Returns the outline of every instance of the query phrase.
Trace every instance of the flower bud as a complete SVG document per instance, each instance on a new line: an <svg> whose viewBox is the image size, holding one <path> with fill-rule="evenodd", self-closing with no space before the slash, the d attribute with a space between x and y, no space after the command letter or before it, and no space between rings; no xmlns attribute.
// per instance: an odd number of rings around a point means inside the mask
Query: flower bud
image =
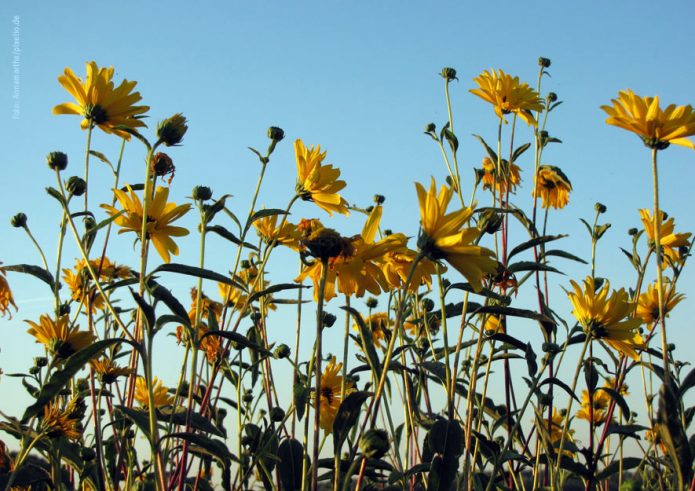
<svg viewBox="0 0 695 491"><path fill-rule="evenodd" d="M548 102L552 103L556 101L557 101L558 97L556 93L552 92L550 92L547 94L547 98Z"/></svg>
<svg viewBox="0 0 695 491"><path fill-rule="evenodd" d="M539 57L538 61L538 65L544 68L547 68L551 66L551 60L547 58L541 57Z"/></svg>
<svg viewBox="0 0 695 491"><path fill-rule="evenodd" d="M252 402L253 402L254 397L252 392L248 391L242 396L243 403L249 404Z"/></svg>
<svg viewBox="0 0 695 491"><path fill-rule="evenodd" d="M594 207L595 211L600 214L601 214L605 213L607 209L606 206L599 202L597 202Z"/></svg>
<svg viewBox="0 0 695 491"><path fill-rule="evenodd" d="M87 447L83 447L80 452L82 460L86 462L89 462L94 460L96 456L95 451L91 448Z"/></svg>
<svg viewBox="0 0 695 491"><path fill-rule="evenodd" d="M389 451L389 442L388 433L382 429L370 429L365 432L359 441L359 446L365 457L368 458L378 459L384 456Z"/></svg>
<svg viewBox="0 0 695 491"><path fill-rule="evenodd" d="M278 407L273 407L270 411L269 416L271 421L278 422L284 421L286 413L285 412L282 408Z"/></svg>
<svg viewBox="0 0 695 491"><path fill-rule="evenodd" d="M454 68L446 67L441 70L440 75L445 79L448 81L454 80L458 80L456 76L457 72Z"/></svg>
<svg viewBox="0 0 695 491"><path fill-rule="evenodd" d="M66 186L67 190L74 196L79 197L83 195L86 189L86 182L81 178L77 176L73 176L68 179Z"/></svg>
<svg viewBox="0 0 695 491"><path fill-rule="evenodd" d="M382 205L385 201L385 197L384 196L379 194L375 194L373 198L374 202L378 205Z"/></svg>
<svg viewBox="0 0 695 491"><path fill-rule="evenodd" d="M44 367L48 365L48 359L45 357L35 357L34 360L34 366L39 367L39 368Z"/></svg>
<svg viewBox="0 0 695 491"><path fill-rule="evenodd" d="M242 260L241 263L241 268L245 270L250 269L251 267L251 262L248 260Z"/></svg>
<svg viewBox="0 0 695 491"><path fill-rule="evenodd" d="M68 162L68 156L62 152L56 151L48 154L46 158L49 169L61 171L67 168Z"/></svg>
<svg viewBox="0 0 695 491"><path fill-rule="evenodd" d="M628 235L632 236L636 235L639 231L637 228L630 228L628 231Z"/></svg>
<svg viewBox="0 0 695 491"><path fill-rule="evenodd" d="M376 308L378 304L378 300L377 299L373 297L369 297L366 301L366 306L371 309Z"/></svg>
<svg viewBox="0 0 695 491"><path fill-rule="evenodd" d="M383 231L383 235L385 236L389 236L393 234L393 231L390 229L386 229Z"/></svg>
<svg viewBox="0 0 695 491"><path fill-rule="evenodd" d="M435 304L433 300L428 298L425 298L421 300L420 304L422 309L426 312L431 312L434 308Z"/></svg>
<svg viewBox="0 0 695 491"><path fill-rule="evenodd" d="M41 369L42 368L35 366L33 366L29 368L28 372L32 375L37 375L40 373Z"/></svg>
<svg viewBox="0 0 695 491"><path fill-rule="evenodd" d="M59 316L70 314L71 310L70 304L68 303L64 303L59 306L58 313Z"/></svg>
<svg viewBox="0 0 695 491"><path fill-rule="evenodd" d="M495 212L491 210L487 210L481 217L478 225L480 229L487 233L491 235L495 234L496 232L500 230L503 220L502 215Z"/></svg>
<svg viewBox="0 0 695 491"><path fill-rule="evenodd" d="M182 140L188 128L186 119L180 112L160 122L157 128L157 136L159 140L167 146L173 146L179 144Z"/></svg>
<svg viewBox="0 0 695 491"><path fill-rule="evenodd" d="M274 357L277 359L283 359L289 357L291 351L288 345L286 344L281 344L275 348L274 353Z"/></svg>
<svg viewBox="0 0 695 491"><path fill-rule="evenodd" d="M323 319L323 326L326 328L331 328L335 323L337 319L338 318L334 315L330 313L324 312Z"/></svg>
<svg viewBox="0 0 695 491"><path fill-rule="evenodd" d="M20 212L15 215L11 218L11 225L16 228L21 228L26 227L27 221L27 215L23 213Z"/></svg>
<svg viewBox="0 0 695 491"><path fill-rule="evenodd" d="M434 123L431 123L427 124L425 129L425 133L435 133L436 131L436 124Z"/></svg>
<svg viewBox="0 0 695 491"><path fill-rule="evenodd" d="M212 191L209 187L205 186L195 186L192 191L192 196L194 200L206 201L212 198Z"/></svg>
<svg viewBox="0 0 695 491"><path fill-rule="evenodd" d="M276 142L283 140L285 135L283 130L278 127L270 126L267 133L268 138Z"/></svg>

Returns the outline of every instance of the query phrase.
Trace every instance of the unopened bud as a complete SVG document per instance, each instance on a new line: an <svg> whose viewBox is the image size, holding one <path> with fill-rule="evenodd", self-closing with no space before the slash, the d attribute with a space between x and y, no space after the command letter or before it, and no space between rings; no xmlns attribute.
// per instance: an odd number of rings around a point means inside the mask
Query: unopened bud
<svg viewBox="0 0 695 491"><path fill-rule="evenodd" d="M81 178L77 176L73 176L68 179L66 186L68 192L74 196L79 197L83 195L86 189L86 182Z"/></svg>
<svg viewBox="0 0 695 491"><path fill-rule="evenodd" d="M436 131L436 124L434 123L431 123L427 124L425 129L425 133L435 133Z"/></svg>
<svg viewBox="0 0 695 491"><path fill-rule="evenodd" d="M538 65L544 68L547 68L551 66L551 60L547 58L541 57L539 57L538 61Z"/></svg>
<svg viewBox="0 0 695 491"><path fill-rule="evenodd" d="M366 301L366 306L371 309L376 308L378 304L378 300L377 299L373 297L369 297Z"/></svg>
<svg viewBox="0 0 695 491"><path fill-rule="evenodd" d="M269 416L271 421L278 422L284 421L286 413L285 412L282 408L278 407L273 407L270 411Z"/></svg>
<svg viewBox="0 0 695 491"><path fill-rule="evenodd" d="M11 218L11 225L16 228L21 228L26 227L27 221L27 215L23 213L20 212L15 215Z"/></svg>
<svg viewBox="0 0 695 491"><path fill-rule="evenodd" d="M62 152L56 151L48 154L46 158L49 169L61 171L67 168L68 162L68 156Z"/></svg>
<svg viewBox="0 0 695 491"><path fill-rule="evenodd" d="M422 309L426 312L431 312L434 308L435 304L433 300L428 298L425 298L421 300L420 304Z"/></svg>
<svg viewBox="0 0 695 491"><path fill-rule="evenodd" d="M285 134L283 130L278 127L270 126L267 133L268 138L276 142L278 142L284 139Z"/></svg>
<svg viewBox="0 0 695 491"><path fill-rule="evenodd" d="M555 102L558 98L557 94L553 92L549 92L547 96L547 100L551 103Z"/></svg>
<svg viewBox="0 0 695 491"><path fill-rule="evenodd" d="M374 202L378 205L380 205L384 203L385 202L385 198L384 196L379 194L375 194L373 198Z"/></svg>
<svg viewBox="0 0 695 491"><path fill-rule="evenodd" d="M370 429L365 432L359 441L359 446L365 457L374 459L378 459L384 456L389 451L389 442L388 433L382 429Z"/></svg>
<svg viewBox="0 0 695 491"><path fill-rule="evenodd" d="M182 140L188 128L186 119L180 112L160 122L157 128L157 136L159 140L167 146L173 146L179 144Z"/></svg>
<svg viewBox="0 0 695 491"><path fill-rule="evenodd" d="M457 76L457 73L455 69L450 67L446 67L441 70L440 75L445 79L448 81L454 80L458 80L456 74Z"/></svg>
<svg viewBox="0 0 695 491"><path fill-rule="evenodd" d="M594 207L595 211L600 214L601 214L605 213L607 209L606 206L599 202L597 202Z"/></svg>
<svg viewBox="0 0 695 491"><path fill-rule="evenodd" d="M194 200L206 201L212 198L212 191L209 187L205 186L195 186L192 191L192 196Z"/></svg>
<svg viewBox="0 0 695 491"><path fill-rule="evenodd" d="M335 323L337 319L337 318L334 314L324 312L323 321L323 326L327 328L331 328Z"/></svg>
<svg viewBox="0 0 695 491"><path fill-rule="evenodd" d="M44 367L48 365L48 359L45 357L35 357L34 360L34 366L39 367L39 368Z"/></svg>
<svg viewBox="0 0 695 491"><path fill-rule="evenodd" d="M630 228L628 231L628 235L632 236L636 235L639 231L637 228Z"/></svg>
<svg viewBox="0 0 695 491"><path fill-rule="evenodd" d="M291 351L288 345L286 344L280 344L280 345L276 347L274 351L274 355L276 359L283 359L289 357Z"/></svg>

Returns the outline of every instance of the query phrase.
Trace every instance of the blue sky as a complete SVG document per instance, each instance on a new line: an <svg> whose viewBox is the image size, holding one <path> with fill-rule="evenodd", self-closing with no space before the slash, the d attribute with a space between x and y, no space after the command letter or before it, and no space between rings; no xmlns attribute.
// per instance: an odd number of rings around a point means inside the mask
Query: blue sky
<svg viewBox="0 0 695 491"><path fill-rule="evenodd" d="M483 69L501 68L535 85L539 55L552 59L551 78L544 79L542 92L555 91L565 103L552 114L549 131L565 143L547 148L544 163L561 166L575 185L569 208L550 215L550 232L572 234L562 245L575 254L589 258L590 242L577 218L591 219L596 200L609 207L604 219L613 224L598 251L598 271L617 287L634 285L633 272L617 247L630 247L626 229L640 225L637 209L652 206L648 151L634 135L604 124L605 114L598 108L627 87L642 95L659 95L664 103L693 103L693 1L670 1L669 8L644 1L528 2L380 2L144 2L94 3L3 2L0 11L4 33L3 63L0 68L0 132L3 136L4 189L0 198L1 224L0 259L6 264L39 262L25 236L9 226L9 218L19 210L28 214L30 226L53 262L59 210L42 189L54 180L43 160L48 151L63 150L72 160L66 175L81 173L85 138L76 117L51 115L53 105L71 100L55 79L66 66L83 75L85 60L116 67L116 79L137 80L143 103L149 105L149 135L160 119L182 111L191 123L183 146L169 151L177 167L171 198L180 203L195 184L210 185L217 196L231 192L233 210L245 215L259 165L246 147L266 148L266 127L281 126L288 135L274 154L259 204L282 209L293 194L295 175L292 141L297 138L324 147L348 184L343 196L351 203L367 207L376 192L387 197L383 226L415 236L419 219L413 181L442 180L446 171L437 148L422 132L429 121L442 125L446 118L440 69L445 66L457 68L459 81L451 86L464 186L469 192L472 172L484 155L473 133L495 141L496 119L489 105L468 92ZM26 335L23 319L34 319L51 308L48 292L29 279L10 274L20 310L13 320L1 319L0 365L6 373L23 370L40 351ZM674 214L678 231L695 231L691 184L695 172L693 151L672 147L661 154L662 208ZM689 297L672 316L670 333L680 359L692 359L687 350L694 302ZM142 182L142 147L131 142L126 149L123 178L126 182ZM18 114L13 114L13 21L18 16L20 50ZM210 267L226 272L233 257L220 241L211 241ZM530 210L531 152L521 161L524 183L516 202ZM93 147L115 159L118 141L97 131ZM295 261L277 260L270 273L284 281L296 273ZM361 229L361 218L331 220L331 225L349 236ZM325 212L302 202L293 216L327 219ZM106 168L94 162L91 176L105 190L111 185ZM569 278L581 279L589 272L587 267L557 263ZM122 235L112 256L126 260L133 238ZM196 262L196 240L190 236L178 261ZM679 291L694 292L695 278L686 268ZM563 291L555 288L558 311L570 313ZM336 330L329 334L328 347L338 351L342 339ZM516 142L530 141L531 131L520 125ZM177 279L176 289L184 295L191 284ZM2 393L19 385L4 376ZM175 349L171 339L162 342L164 354ZM278 340L287 335L279 319ZM185 221L193 229L193 213ZM337 299L328 308L337 311Z"/></svg>

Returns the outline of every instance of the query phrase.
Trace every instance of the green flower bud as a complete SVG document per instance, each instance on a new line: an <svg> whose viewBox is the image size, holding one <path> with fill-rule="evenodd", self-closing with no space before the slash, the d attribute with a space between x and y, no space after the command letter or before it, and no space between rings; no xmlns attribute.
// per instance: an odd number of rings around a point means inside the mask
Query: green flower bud
<svg viewBox="0 0 695 491"><path fill-rule="evenodd" d="M65 170L68 164L68 156L62 152L56 151L48 154L46 158L49 169L61 171Z"/></svg>
<svg viewBox="0 0 695 491"><path fill-rule="evenodd" d="M373 297L369 297L366 301L366 306L371 309L376 308L378 304L378 300L377 299Z"/></svg>
<svg viewBox="0 0 695 491"><path fill-rule="evenodd" d="M39 367L39 368L44 367L48 365L48 359L45 357L35 357L34 360L34 366Z"/></svg>
<svg viewBox="0 0 695 491"><path fill-rule="evenodd" d="M375 194L373 198L374 202L378 205L380 205L384 203L385 202L385 198L384 196L379 194Z"/></svg>
<svg viewBox="0 0 695 491"><path fill-rule="evenodd" d="M33 375L37 375L40 373L41 369L41 368L37 366L33 366L29 368L29 374Z"/></svg>
<svg viewBox="0 0 695 491"><path fill-rule="evenodd" d="M194 200L206 201L212 198L212 191L209 187L205 186L195 186L192 191L192 196Z"/></svg>
<svg viewBox="0 0 695 491"><path fill-rule="evenodd" d="M637 228L630 228L628 231L628 235L632 236L636 235L639 231Z"/></svg>
<svg viewBox="0 0 695 491"><path fill-rule="evenodd" d="M420 304L422 309L426 312L430 312L434 309L435 305L435 303L432 299L426 298L425 298L421 300Z"/></svg>
<svg viewBox="0 0 695 491"><path fill-rule="evenodd" d="M68 303L64 303L59 306L59 313L58 311L59 316L70 314L71 310L70 304Z"/></svg>
<svg viewBox="0 0 695 491"><path fill-rule="evenodd" d="M288 358L291 352L290 347L286 344L280 344L280 345L276 347L274 351L274 355L276 359L283 359Z"/></svg>
<svg viewBox="0 0 695 491"><path fill-rule="evenodd" d="M244 403L249 404L252 402L253 402L254 397L252 393L253 392L248 391L243 395L242 399Z"/></svg>
<svg viewBox="0 0 695 491"><path fill-rule="evenodd" d="M159 140L167 146L173 146L179 144L182 140L188 128L186 119L180 112L160 122L157 128L157 136Z"/></svg>
<svg viewBox="0 0 695 491"><path fill-rule="evenodd" d="M541 57L539 57L538 61L538 65L544 68L547 68L551 66L551 60L547 58Z"/></svg>
<svg viewBox="0 0 695 491"><path fill-rule="evenodd" d="M248 260L242 260L241 263L241 268L245 270L251 268L251 262Z"/></svg>
<svg viewBox="0 0 695 491"><path fill-rule="evenodd" d="M369 458L378 459L384 456L389 451L389 440L388 433L382 429L370 429L363 434L359 441L359 446L365 457Z"/></svg>
<svg viewBox="0 0 695 491"><path fill-rule="evenodd" d="M66 186L67 190L74 196L79 197L83 195L86 189L86 182L81 178L77 176L73 176L68 179Z"/></svg>
<svg viewBox="0 0 695 491"><path fill-rule="evenodd" d="M10 222L13 227L17 228L21 228L26 227L27 221L27 215L23 213L19 212L21 213L18 213L12 217Z"/></svg>
<svg viewBox="0 0 695 491"><path fill-rule="evenodd" d="M503 216L491 210L487 210L481 217L478 226L486 233L492 235L499 231L503 222Z"/></svg>
<svg viewBox="0 0 695 491"><path fill-rule="evenodd" d="M455 69L450 67L446 67L441 70L440 74L443 78L447 80L447 81L458 80L456 75L457 73Z"/></svg>
<svg viewBox="0 0 695 491"><path fill-rule="evenodd" d="M393 231L390 229L385 229L383 233L384 236L389 236L393 234Z"/></svg>
<svg viewBox="0 0 695 491"><path fill-rule="evenodd" d="M552 92L549 92L547 96L547 98L548 102L552 103L556 101L557 101L558 97L556 93Z"/></svg>
<svg viewBox="0 0 695 491"><path fill-rule="evenodd" d="M425 129L425 133L435 133L436 131L436 124L434 123L431 123L427 124Z"/></svg>
<svg viewBox="0 0 695 491"><path fill-rule="evenodd" d="M338 318L334 315L330 313L324 312L323 321L323 326L326 328L331 328L335 323L337 319Z"/></svg>
<svg viewBox="0 0 695 491"><path fill-rule="evenodd" d="M285 135L283 130L278 127L270 126L267 133L269 139L270 139L276 142L283 140Z"/></svg>
<svg viewBox="0 0 695 491"><path fill-rule="evenodd" d="M270 411L269 416L271 421L276 422L280 422L284 420L285 418L286 413L285 412L282 408L278 407L273 407Z"/></svg>
<svg viewBox="0 0 695 491"><path fill-rule="evenodd" d="M597 202L594 207L595 211L600 214L601 214L605 213L607 209L606 206L599 202Z"/></svg>

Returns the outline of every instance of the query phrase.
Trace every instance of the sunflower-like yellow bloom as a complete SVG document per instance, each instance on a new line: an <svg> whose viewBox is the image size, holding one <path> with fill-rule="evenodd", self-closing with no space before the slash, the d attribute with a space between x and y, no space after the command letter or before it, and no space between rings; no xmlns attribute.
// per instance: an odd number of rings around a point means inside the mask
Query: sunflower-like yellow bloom
<svg viewBox="0 0 695 491"><path fill-rule="evenodd" d="M169 189L164 187L157 187L154 198L149 205L148 210L146 233L147 237L152 243L162 259L168 264L171 259L171 254L178 255L179 251L178 247L171 237L187 236L189 232L186 228L173 226L170 224L188 212L191 206L190 204L178 205L172 202L167 202ZM127 185L128 193L118 189L113 190L124 212L113 221L121 228L118 233L135 232L140 238L143 216L143 208L140 200L131 187ZM119 214L122 211L110 205L102 204L101 206L112 216Z"/></svg>
<svg viewBox="0 0 695 491"><path fill-rule="evenodd" d="M89 361L90 364L100 381L105 384L110 384L116 381L117 377L130 375L134 370L130 368L124 368L117 365L109 358L104 357L99 359L93 359Z"/></svg>
<svg viewBox="0 0 695 491"><path fill-rule="evenodd" d="M75 75L71 68L66 68L63 75L58 77L58 82L75 98L76 103L69 102L57 105L53 109L53 114L72 114L84 116L80 126L85 130L91 126L97 126L105 132L125 138L129 140L131 135L117 127L122 126L133 129L146 126L141 120L143 114L149 110L149 106L135 106L141 99L140 92L132 92L138 82L123 80L117 88L113 82L114 68L99 68L93 61L86 64L87 75L84 81Z"/></svg>
<svg viewBox="0 0 695 491"><path fill-rule="evenodd" d="M84 403L77 399L73 399L66 405L65 409L61 410L58 404L53 402L48 404L44 407L44 414L41 423L41 428L49 436L53 438L64 436L69 439L74 440L79 439L82 433L80 422L84 414Z"/></svg>
<svg viewBox="0 0 695 491"><path fill-rule="evenodd" d="M389 319L388 313L380 312L371 315L364 319L364 321L371 333L373 345L381 349L382 345L382 341L387 341L391 335L391 327L393 324L393 320ZM352 328L359 332L359 326L355 323Z"/></svg>
<svg viewBox="0 0 695 491"><path fill-rule="evenodd" d="M499 315L487 315L485 321L484 325L483 330L487 332L500 333L505 333L505 327Z"/></svg>
<svg viewBox="0 0 695 491"><path fill-rule="evenodd" d="M542 207L546 209L552 207L556 209L564 208L568 203L569 199L569 195L572 190L572 186L568 178L558 167L547 165L542 165L539 169L533 193L533 197L540 197L542 200Z"/></svg>
<svg viewBox="0 0 695 491"><path fill-rule="evenodd" d="M154 403L155 407L160 407L170 405L174 403L174 398L168 394L168 390L158 378L154 376L152 383L154 398ZM144 377L138 376L136 380L136 384L134 398L142 407L148 407L149 405L148 391L146 381Z"/></svg>
<svg viewBox="0 0 695 491"><path fill-rule="evenodd" d="M557 410L557 408L553 408L553 411L550 423L550 429L548 434L551 444L559 446L562 436L565 419ZM574 441L575 430L570 428L565 431L565 443ZM565 455L571 456L574 454L568 450L563 450ZM546 425L548 420L543 420Z"/></svg>
<svg viewBox="0 0 695 491"><path fill-rule="evenodd" d="M66 358L93 343L96 339L92 333L85 331L79 331L78 326L68 327L69 319L67 314L55 321L47 315L41 315L38 324L31 321L24 321L32 327L26 331L36 338L36 342L44 345L48 351L60 358Z"/></svg>
<svg viewBox="0 0 695 491"><path fill-rule="evenodd" d="M104 256L103 258L90 259L89 264L98 276L101 281L111 281L117 279L123 279L128 278L131 274L131 269L127 266L123 265L119 265L110 260L108 257ZM86 263L84 259L81 259L76 262L75 270L86 270Z"/></svg>
<svg viewBox="0 0 695 491"><path fill-rule="evenodd" d="M520 167L514 163L509 164L506 160L501 160L501 170L500 175L497 175L497 163L488 157L485 157L482 162L483 168L482 181L484 189L493 189L493 184L500 195L506 194L508 187L510 193L514 193L521 180L520 173Z"/></svg>
<svg viewBox="0 0 695 491"><path fill-rule="evenodd" d="M299 252L301 248L299 241L300 236L296 225L286 221L280 228L277 223L279 215L274 215L263 217L253 222L253 225L259 235L266 243L270 243L274 241L278 244L284 245L295 251Z"/></svg>
<svg viewBox="0 0 695 491"><path fill-rule="evenodd" d="M417 254L416 252L406 247L404 247L385 254L380 262L381 267L387 282L390 287L398 290L404 286ZM432 276L436 274L435 264L427 258L423 258L417 264L411 281L407 289L412 293L416 292L423 285L430 289L432 282Z"/></svg>
<svg viewBox="0 0 695 491"><path fill-rule="evenodd" d="M650 284L645 292L640 295L637 302L636 315L652 330L654 326L659 319L659 309L658 290L656 284ZM685 296L665 287L664 290L670 292L665 295L663 308L664 316L667 317L674 307L683 300Z"/></svg>
<svg viewBox="0 0 695 491"><path fill-rule="evenodd" d="M660 150L667 148L671 143L695 149L695 143L687 138L695 134L695 113L691 105L682 106L670 105L664 109L659 106L659 97L641 97L629 90L620 91L617 99L612 99L612 106L605 105L600 107L610 116L606 119L607 124L614 125L637 134L648 147Z"/></svg>
<svg viewBox="0 0 695 491"><path fill-rule="evenodd" d="M581 400L581 406L576 415L578 419L583 419L587 421L592 421L592 410L591 406L593 405L593 424L597 427L606 422L608 415L608 410L611 400L610 396L606 391L600 390L594 390L592 401L590 399L588 390L583 390Z"/></svg>
<svg viewBox="0 0 695 491"><path fill-rule="evenodd" d="M659 226L661 251L663 260L662 269L670 265L676 265L681 261L680 247L688 246L691 233L674 233L675 223L673 216L665 220L666 214L660 210L661 225ZM655 235L654 220L649 209L640 209L641 220L648 238L650 247L653 247Z"/></svg>
<svg viewBox="0 0 695 491"><path fill-rule="evenodd" d="M594 339L600 339L616 350L638 361L639 356L636 350L644 348L644 342L638 331L642 319L626 318L631 314L633 307L629 300L628 293L622 288L609 294L610 285L607 279L600 289L596 290L594 279L588 276L584 281L583 289L576 282L570 281L573 289L568 295L573 307L572 313L583 327L586 334Z"/></svg>
<svg viewBox="0 0 695 491"><path fill-rule="evenodd" d="M320 405L319 407L320 419L319 423L321 428L328 433L331 433L333 429L333 424L343 398L341 396L341 387L343 383L343 378L340 374L342 369L342 363L336 363L336 358L332 357L324 369L321 378L321 385L319 390L320 398ZM345 397L354 391L353 383L348 381L345 385ZM317 399L314 393L313 400L314 407L316 407Z"/></svg>
<svg viewBox="0 0 695 491"><path fill-rule="evenodd" d="M383 291L388 290L389 286L381 267L385 256L390 252L403 249L408 241L405 235L399 233L390 235L378 241L375 241L378 225L381 215L381 206L376 206L368 218L360 235L348 239L342 238L335 245L327 244L340 253L327 260L326 284L324 298L327 302L336 296L336 290L343 294L361 297L368 291L374 295L378 295ZM311 265L305 268L295 280L299 283L303 282L308 276L314 284L314 299L318 300L318 292L323 270L323 262L317 260ZM311 227L320 230L320 221L312 221ZM311 230L307 230L310 237L315 233ZM300 224L300 229L305 226Z"/></svg>
<svg viewBox="0 0 695 491"><path fill-rule="evenodd" d="M502 119L507 114L514 113L522 119L529 125L537 126L537 123L531 111L542 111L544 107L543 102L538 93L526 83L521 83L518 77L513 77L500 69L499 70L485 71L473 80L477 83L478 87L469 91L493 105L495 113Z"/></svg>
<svg viewBox="0 0 695 491"><path fill-rule="evenodd" d="M17 312L18 309L14 300L13 295L6 277L6 272L0 266L0 315L4 316L8 314L11 320L12 316L10 306L14 307Z"/></svg>
<svg viewBox="0 0 695 491"><path fill-rule="evenodd" d="M311 201L331 215L335 212L348 215L348 203L337 193L346 186L345 181L338 180L341 171L330 164L322 165L327 152L321 152L320 146L307 148L300 138L295 143L295 152L298 175L296 187L297 195L306 201Z"/></svg>
<svg viewBox="0 0 695 491"><path fill-rule="evenodd" d="M416 183L421 219L421 232L418 242L418 247L429 258L433 260L444 260L450 264L466 278L475 291L480 291L482 287L482 279L484 275L495 272L498 264L492 251L474 244L482 232L476 227L466 228L462 227L472 218L473 210L469 207L446 214L453 192L452 188L442 184L438 194L434 178L432 178L430 188L427 192L420 183Z"/></svg>

